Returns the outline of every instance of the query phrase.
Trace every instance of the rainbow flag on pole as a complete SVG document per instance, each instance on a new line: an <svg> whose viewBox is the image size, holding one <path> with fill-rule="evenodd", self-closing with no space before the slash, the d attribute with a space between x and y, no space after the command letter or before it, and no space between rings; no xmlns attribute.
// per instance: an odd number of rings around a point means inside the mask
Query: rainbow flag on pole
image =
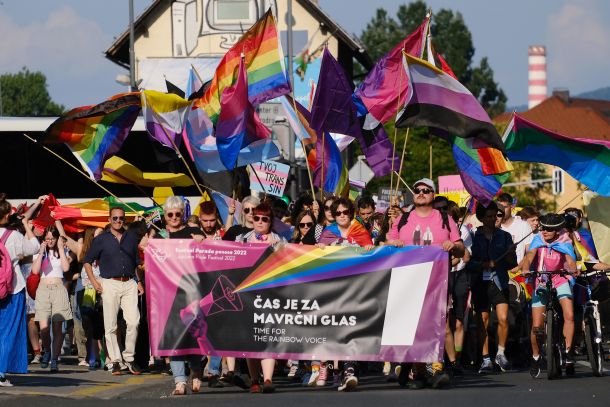
<svg viewBox="0 0 610 407"><path fill-rule="evenodd" d="M102 176L103 165L107 159L118 152L129 133L141 109L140 92L116 95L98 105L78 107L61 116L47 128L43 141L47 143L64 143L68 146L92 179L99 180Z"/></svg>
<svg viewBox="0 0 610 407"><path fill-rule="evenodd" d="M220 111L220 100L225 88L232 85L236 79L242 53L244 53L247 67L248 85L248 97L253 106L290 92L290 84L285 74L283 63L283 55L278 37L275 20L270 9L266 14L245 33L241 38L225 55L218 66L209 87L201 98L195 101L195 106L202 108L207 112L212 121L215 125Z"/></svg>
<svg viewBox="0 0 610 407"><path fill-rule="evenodd" d="M559 167L593 191L604 196L610 196L610 150L609 145L602 141L582 138L577 139L564 136L539 126L519 116L515 113L503 137L508 158L514 161L533 162L545 163Z"/></svg>

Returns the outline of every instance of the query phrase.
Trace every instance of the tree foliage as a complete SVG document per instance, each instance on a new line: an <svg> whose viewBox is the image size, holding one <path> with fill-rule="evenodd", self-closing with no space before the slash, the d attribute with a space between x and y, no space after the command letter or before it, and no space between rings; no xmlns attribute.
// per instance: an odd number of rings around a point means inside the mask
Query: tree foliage
<svg viewBox="0 0 610 407"><path fill-rule="evenodd" d="M499 85L494 79L494 74L486 57L481 59L478 65L474 65L473 58L475 51L471 35L461 13L446 9L441 9L433 13L430 31L435 51L441 54L455 73L459 81L471 91L492 117L504 111L507 98ZM429 8L424 1L419 0L399 7L395 18L389 16L386 10L379 8L360 37L372 59L378 60L422 23ZM410 185L416 180L430 175L430 145L432 145L432 176L437 176L457 173L450 146L447 142L439 138L429 136L427 129L411 129L408 136L405 159L401 176ZM375 178L366 188L371 192L375 192L379 186L388 186L390 177ZM398 129L396 141L396 154L401 156L406 135L406 129ZM387 123L386 129L391 140L394 141L394 130L393 123Z"/></svg>
<svg viewBox="0 0 610 407"><path fill-rule="evenodd" d="M5 74L0 76L0 83L3 112L3 116L58 116L65 110L64 106L58 104L52 101L47 89L47 84L45 75L40 72L31 72L25 66L17 74Z"/></svg>

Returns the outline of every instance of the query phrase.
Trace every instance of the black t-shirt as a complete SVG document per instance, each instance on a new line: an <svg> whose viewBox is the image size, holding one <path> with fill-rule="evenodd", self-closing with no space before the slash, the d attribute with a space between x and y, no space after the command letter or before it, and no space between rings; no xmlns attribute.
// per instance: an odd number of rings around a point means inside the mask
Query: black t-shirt
<svg viewBox="0 0 610 407"><path fill-rule="evenodd" d="M169 238L174 239L192 239L192 235L204 235L203 231L200 228L187 226L186 227L176 232L169 232ZM162 238L162 236L158 234L154 236L156 237L154 238Z"/></svg>
<svg viewBox="0 0 610 407"><path fill-rule="evenodd" d="M234 225L227 230L222 239L222 240L229 241L235 241L237 237L238 236L249 232L254 229L239 225Z"/></svg>

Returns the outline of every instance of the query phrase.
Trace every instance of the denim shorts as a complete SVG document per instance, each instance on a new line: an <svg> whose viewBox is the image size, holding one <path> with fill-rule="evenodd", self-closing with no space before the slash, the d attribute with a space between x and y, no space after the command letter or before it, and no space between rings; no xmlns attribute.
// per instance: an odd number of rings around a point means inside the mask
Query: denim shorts
<svg viewBox="0 0 610 407"><path fill-rule="evenodd" d="M546 288L542 285L538 285L532 296L532 307L542 307L546 306L546 295L540 296L538 295L538 291L546 292ZM557 294L557 298L560 300L564 298L568 298L573 299L572 288L569 283L565 283L556 288Z"/></svg>

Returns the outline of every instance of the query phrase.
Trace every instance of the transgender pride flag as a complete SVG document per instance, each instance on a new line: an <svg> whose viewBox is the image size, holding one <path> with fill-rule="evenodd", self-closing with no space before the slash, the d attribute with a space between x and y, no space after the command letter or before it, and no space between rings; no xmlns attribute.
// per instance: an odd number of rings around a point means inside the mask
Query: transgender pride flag
<svg viewBox="0 0 610 407"><path fill-rule="evenodd" d="M216 130L216 142L222 163L229 170L235 169L241 149L257 141L269 138L271 132L260 120L254 108L248 99L248 81L243 59L242 57L236 82L233 86L225 88L221 100L221 107Z"/></svg>

